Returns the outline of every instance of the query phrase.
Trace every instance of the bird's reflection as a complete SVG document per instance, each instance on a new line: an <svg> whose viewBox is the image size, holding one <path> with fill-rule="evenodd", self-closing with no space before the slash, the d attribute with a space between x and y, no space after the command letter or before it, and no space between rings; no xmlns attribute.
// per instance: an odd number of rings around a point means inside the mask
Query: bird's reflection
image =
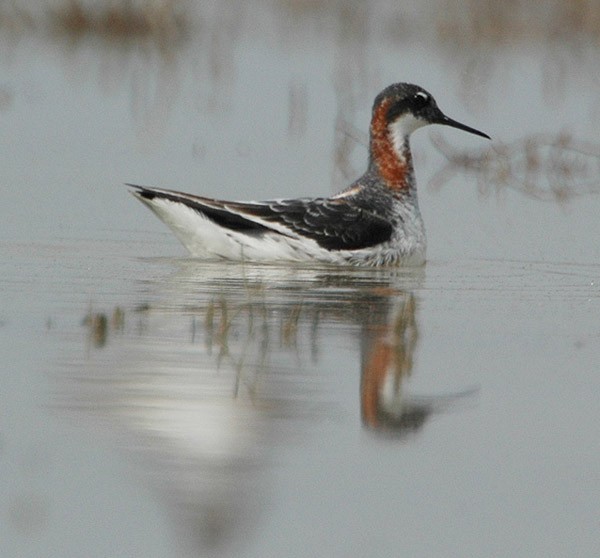
<svg viewBox="0 0 600 558"><path fill-rule="evenodd" d="M413 355L418 339L418 329L415 317L415 302L413 294L405 294L399 297L390 313L391 321L381 324L364 324L362 340L361 393L361 415L363 423L366 427L377 430L384 429L402 431L421 426L426 418L422 413L416 413L406 406L403 384L411 373L413 365Z"/></svg>
<svg viewBox="0 0 600 558"><path fill-rule="evenodd" d="M177 537L197 549L220 555L232 555L235 544L244 544L240 535L252 530L268 490L268 466L277 448L308 433L298 426L337 413L343 403L336 399L336 382L360 385L360 402L353 405L368 431L393 433L400 436L420 429L432 413L447 405L449 398L411 396L406 388L418 342L417 304L412 292L422 281L422 271L335 270L202 263L184 260L178 272L165 280L140 282L138 299L127 307L105 313L92 309L84 322L90 330L82 378L71 378L67 406L87 413L116 430L142 471L163 495L178 528L186 530L186 537ZM346 347L354 347L359 336L362 362L356 354L356 371L330 370L321 364L327 354L343 355Z"/></svg>
<svg viewBox="0 0 600 558"><path fill-rule="evenodd" d="M413 369L413 358L419 337L416 316L416 303L412 293L402 293L390 300L389 318L382 323L364 323L362 336L361 397L361 415L364 426L380 433L392 434L401 438L420 430L433 414L449 410L464 397L475 392L471 389L454 394L416 396L405 391L406 382Z"/></svg>

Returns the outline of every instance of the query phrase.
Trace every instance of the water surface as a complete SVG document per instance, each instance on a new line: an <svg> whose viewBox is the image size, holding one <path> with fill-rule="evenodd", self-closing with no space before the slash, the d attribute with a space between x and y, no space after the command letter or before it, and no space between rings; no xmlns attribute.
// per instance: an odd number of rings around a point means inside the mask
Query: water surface
<svg viewBox="0 0 600 558"><path fill-rule="evenodd" d="M6 556L353 556L399 554L415 556L593 556L599 545L598 389L600 279L595 80L598 49L584 41L576 48L541 37L469 44L439 34L438 11L420 5L401 13L394 4L295 10L288 4L261 5L261 10L217 8L195 13L184 39L165 49L148 40L121 43L84 35L74 39L33 29L3 34L0 87L3 217L0 221L0 344L3 364L0 368L0 551ZM421 205L429 236L429 262L419 270L372 270L202 262L187 258L173 236L120 185L135 182L216 196L246 199L330 194L360 174L366 162L366 133L372 98L382 87L403 79L429 88L447 114L492 135L491 145L451 130L418 131L413 140ZM431 140L462 155L451 165Z"/></svg>

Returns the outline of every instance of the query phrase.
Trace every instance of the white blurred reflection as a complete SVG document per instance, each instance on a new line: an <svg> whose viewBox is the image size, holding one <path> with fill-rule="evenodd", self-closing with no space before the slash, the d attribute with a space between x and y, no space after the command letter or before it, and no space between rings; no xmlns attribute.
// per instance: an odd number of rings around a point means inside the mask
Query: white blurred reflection
<svg viewBox="0 0 600 558"><path fill-rule="evenodd" d="M299 442L309 426L325 418L337 418L342 403L336 381L349 378L360 395L351 404L367 429L403 437L420 429L429 416L449 404L450 398L410 396L402 386L410 374L418 336L415 298L409 291L421 283L423 271L408 270L387 271L241 265L187 260L179 262L179 270L167 279L141 283L140 299L128 309L116 308L109 316L92 310L84 321L88 328L86 359L65 384L64 406L108 428L164 500L184 546L227 556L246 540L268 502L270 472L280 446ZM356 346L356 371L348 370L341 375L323 366L322 356Z"/></svg>

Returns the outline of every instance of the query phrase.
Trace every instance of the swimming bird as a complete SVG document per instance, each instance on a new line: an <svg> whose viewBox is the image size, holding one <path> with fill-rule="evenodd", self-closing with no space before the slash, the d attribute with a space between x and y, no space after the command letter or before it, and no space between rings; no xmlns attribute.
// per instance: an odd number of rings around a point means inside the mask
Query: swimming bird
<svg viewBox="0 0 600 558"><path fill-rule="evenodd" d="M421 265L425 262L426 248L425 228L418 204L416 184L409 139L412 132L428 124L439 124L449 126L490 139L488 135L449 118L439 109L432 95L418 85L398 83L387 87L375 98L371 116L368 166L366 172L347 188L330 197L271 200L258 202L224 201L165 189L128 184L133 194L153 211L167 224L192 255L199 258L278 262L285 261L299 261L368 266L401 265Z"/></svg>

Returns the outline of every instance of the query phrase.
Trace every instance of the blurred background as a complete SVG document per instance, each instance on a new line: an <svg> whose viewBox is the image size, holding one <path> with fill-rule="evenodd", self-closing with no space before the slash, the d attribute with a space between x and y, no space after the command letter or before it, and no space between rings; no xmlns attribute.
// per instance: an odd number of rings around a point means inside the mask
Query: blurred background
<svg viewBox="0 0 600 558"><path fill-rule="evenodd" d="M600 120L600 3L592 1L464 0L383 1L255 0L249 2L172 0L7 0L0 5L0 487L0 555L5 556L428 556L594 556L600 547L597 376L600 359L600 145L597 131ZM127 181L221 198L258 199L332 195L366 170L370 109L376 93L397 81L414 82L432 93L445 114L491 135L491 143L452 129L425 128L411 138L421 206L428 234L428 264L420 270L353 270L303 266L255 266L191 260L166 228L123 188Z"/></svg>

